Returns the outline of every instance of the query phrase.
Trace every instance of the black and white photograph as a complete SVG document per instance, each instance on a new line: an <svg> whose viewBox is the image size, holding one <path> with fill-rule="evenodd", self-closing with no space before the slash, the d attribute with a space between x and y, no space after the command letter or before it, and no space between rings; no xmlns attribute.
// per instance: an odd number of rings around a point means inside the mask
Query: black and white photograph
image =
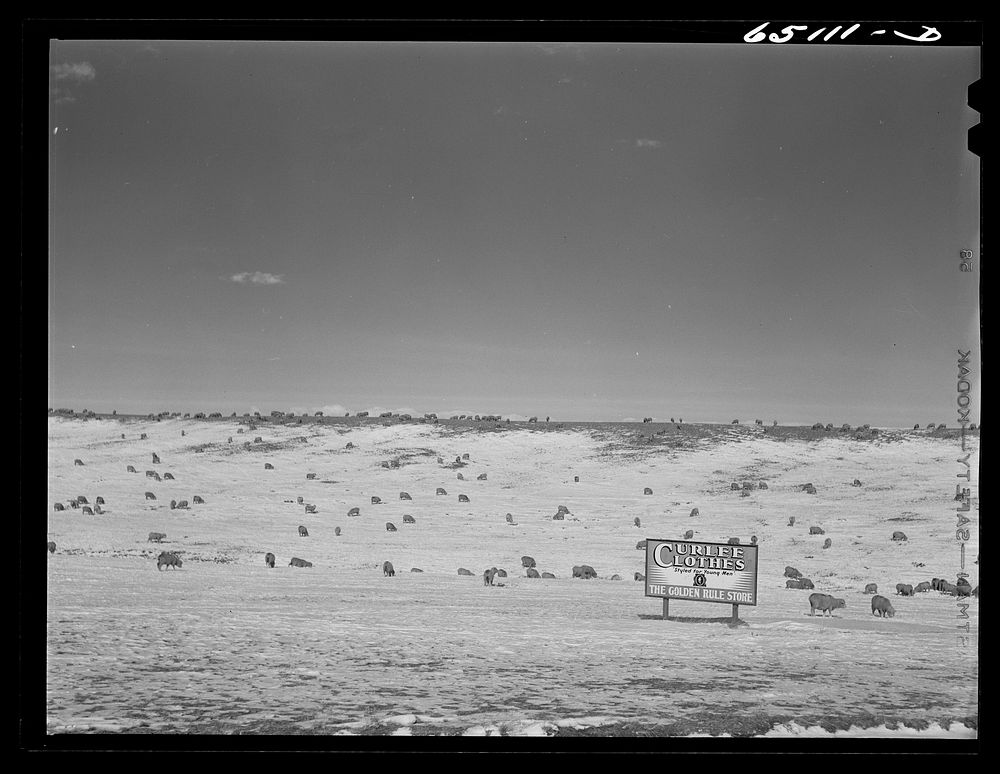
<svg viewBox="0 0 1000 774"><path fill-rule="evenodd" d="M23 258L40 266L38 357L47 391L46 560L39 529L25 530L24 555L45 570L35 600L43 618L43 737L114 748L132 734L161 743L237 736L404 749L425 737L503 750L536 736L568 750L588 739L660 741L979 740L981 326L980 22L756 19L724 23L465 27L295 26L75 27L47 37L47 118L30 124L41 153L41 247ZM25 62L26 90L44 88L38 56Z"/></svg>

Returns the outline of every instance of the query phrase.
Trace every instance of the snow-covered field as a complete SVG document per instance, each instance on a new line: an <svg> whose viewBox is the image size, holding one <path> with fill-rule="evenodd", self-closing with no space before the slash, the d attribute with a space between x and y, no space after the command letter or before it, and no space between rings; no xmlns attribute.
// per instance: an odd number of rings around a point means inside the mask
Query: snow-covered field
<svg viewBox="0 0 1000 774"><path fill-rule="evenodd" d="M820 440L777 438L752 427L701 429L677 443L638 443L634 426L505 429L483 432L469 426L392 423L263 425L240 434L237 420L51 419L49 423L48 530L57 552L48 556L47 719L49 732L553 735L823 735L976 737L978 724L978 598L967 598L970 632L963 644L959 599L934 592L899 598L894 585L955 576L960 567L954 496L961 441L953 434L901 433L893 439L859 441L835 432ZM731 627L729 605L671 601L669 621L632 575L644 571L643 538L678 538L690 528L698 540L760 539L759 606L740 606L741 626ZM785 589L784 566L797 567L817 588L847 601L834 617L809 617L808 590ZM972 586L979 585L979 512L974 497L966 564ZM872 581L894 603L895 618L873 618L864 586ZM79 495L106 500L103 516L52 508ZM556 579L526 579L520 556L529 555ZM177 552L184 567L157 571L160 550ZM730 483L764 480L770 488L742 497ZM494 565L509 572L495 587L483 586L482 571ZM571 568L591 564L599 579L572 579ZM965 439L977 471L979 436ZM174 474L174 481L147 478L145 470ZM288 566L292 556L313 562L311 569ZM170 510L171 499L193 502L189 510ZM564 521L551 520L560 504L571 511ZM161 546L146 540L153 531L167 534ZM382 575L386 559L395 566L395 577ZM906 531L907 542L891 541L894 530ZM267 551L277 556L273 570L264 565ZM465 467L450 467L465 452Z"/></svg>

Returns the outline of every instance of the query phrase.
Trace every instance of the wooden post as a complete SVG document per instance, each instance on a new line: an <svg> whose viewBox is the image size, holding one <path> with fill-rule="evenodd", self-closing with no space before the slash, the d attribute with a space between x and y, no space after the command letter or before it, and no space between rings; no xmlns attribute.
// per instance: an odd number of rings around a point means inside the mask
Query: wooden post
<svg viewBox="0 0 1000 774"><path fill-rule="evenodd" d="M732 604L732 624L735 625L738 623L738 604Z"/></svg>
<svg viewBox="0 0 1000 774"><path fill-rule="evenodd" d="M663 599L663 606L662 619L667 621L668 617L669 598L665 597Z"/></svg>

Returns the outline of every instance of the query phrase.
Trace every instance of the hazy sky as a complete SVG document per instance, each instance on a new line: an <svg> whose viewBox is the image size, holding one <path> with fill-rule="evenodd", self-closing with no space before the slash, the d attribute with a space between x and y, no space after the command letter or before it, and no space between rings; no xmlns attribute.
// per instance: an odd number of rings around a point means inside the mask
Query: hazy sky
<svg viewBox="0 0 1000 774"><path fill-rule="evenodd" d="M611 420L633 417L900 425L955 422L956 349L974 347L978 373L979 159L966 150L966 132L979 118L967 105L967 86L980 76L978 48L634 44L54 42L50 50L49 406L121 412L411 409L549 415L558 419ZM962 248L976 249L976 273L958 271Z"/></svg>

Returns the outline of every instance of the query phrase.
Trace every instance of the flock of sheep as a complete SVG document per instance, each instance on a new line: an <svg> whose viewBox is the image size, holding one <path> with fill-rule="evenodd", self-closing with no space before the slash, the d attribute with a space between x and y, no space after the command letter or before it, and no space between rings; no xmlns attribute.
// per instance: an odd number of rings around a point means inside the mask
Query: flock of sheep
<svg viewBox="0 0 1000 774"><path fill-rule="evenodd" d="M966 579L960 576L954 584L939 578L919 583L915 587L902 583L896 585L897 596L908 596L932 590L955 596L979 596L979 586L972 589ZM103 497L96 497L92 509L87 496L79 495L68 501L67 505L59 501L54 504L54 511L65 511L67 506L72 509L80 509L83 515L99 515L105 512L101 507L106 504ZM833 611L846 606L845 600L820 593L812 593L809 598L811 616L818 610L823 614L833 615ZM889 599L879 595L876 583L869 583L865 589L865 594L872 594L872 614L884 617L894 617L895 611ZM785 573L787 589L814 589L813 583L794 567L786 566ZM182 567L183 563L178 553L163 551L156 560L158 570ZM539 572L534 559L527 555L520 558L527 578L556 578L552 572ZM767 481L732 483L730 488L744 498L756 489L768 490ZM496 579L508 577L506 570L494 566L483 570L484 585L494 586ZM591 579L598 577L593 567L587 564L572 567L573 578ZM161 476L155 469L145 470L146 477L157 481L174 479L169 471ZM465 467L471 456L465 453L446 466L453 468ZM309 568L313 566L311 562L292 556L288 566ZM150 531L147 542L159 543L166 539L166 533ZM299 496L296 501L309 514L316 514L316 507ZM570 511L565 505L559 505L552 520L563 520ZM170 510L190 508L187 500L170 500ZM385 561L382 566L384 576L395 576L395 570L390 561ZM811 495L817 494L817 488L811 483L801 484L801 491ZM276 560L273 553L267 552L264 559L266 567L273 568ZM905 533L896 530L891 537L891 541L907 541ZM346 513L349 518L360 517L360 507L353 507ZM820 526L810 526L809 535L823 535L824 531ZM310 537L306 525L299 525L298 530L299 537ZM415 519L410 514L403 514L403 524L416 524ZM475 573L461 566L458 570L459 576L471 576ZM403 501L413 500L409 492L401 491L398 498ZM382 462L383 467L399 467L399 460ZM458 495L458 503L469 503L471 499L464 493ZM398 531L394 523L386 522L386 529L389 533ZM146 490L144 499L156 501L156 494ZM194 504L205 504L204 499L197 494L192 497ZM447 491L442 487L437 487L435 496L447 496ZM383 502L379 496L371 496L371 505L378 505ZM833 430L833 425L824 426L818 423L812 429ZM152 464L161 464L160 456L152 452ZM507 524L517 525L511 513L505 516ZM685 541L694 538L694 530L688 530L684 535ZM48 553L56 553L56 544L49 540ZM823 544L824 549L832 547L832 540L828 537ZM728 543L740 545L740 538L730 537ZM644 550L646 540L636 543L636 549ZM636 572L633 577L637 581L644 581L642 573ZM487 481L487 473L477 475L479 481ZM691 517L699 517L699 508L691 510ZM74 465L83 467L84 463L80 458L74 460ZM272 463L264 463L264 470L274 470ZM790 516L787 526L794 526L796 517ZM126 468L129 473L138 473L132 464ZM316 473L307 473L306 480L316 479ZM856 478L851 486L862 487L862 482ZM646 486L644 495L653 495L653 490ZM750 544L757 545L757 537L751 535ZM635 527L642 526L637 516L633 522ZM439 456L436 461L445 466L444 458ZM418 573L423 571L415 566L410 572ZM261 436L257 436L254 443L263 443ZM335 535L340 535L341 527L335 527ZM614 574L610 580L621 580L620 576ZM354 443L348 443L346 449L354 449ZM460 471L457 480L465 480ZM851 426L843 425L842 430L849 430ZM652 422L651 418L645 418L643 422ZM425 415L436 420L436 415ZM529 421L534 422L538 418L532 417ZM574 481L579 482L579 476L575 476ZM500 419L488 415L488 419ZM144 432L140 438L147 439ZM932 423L927 429L935 428Z"/></svg>

